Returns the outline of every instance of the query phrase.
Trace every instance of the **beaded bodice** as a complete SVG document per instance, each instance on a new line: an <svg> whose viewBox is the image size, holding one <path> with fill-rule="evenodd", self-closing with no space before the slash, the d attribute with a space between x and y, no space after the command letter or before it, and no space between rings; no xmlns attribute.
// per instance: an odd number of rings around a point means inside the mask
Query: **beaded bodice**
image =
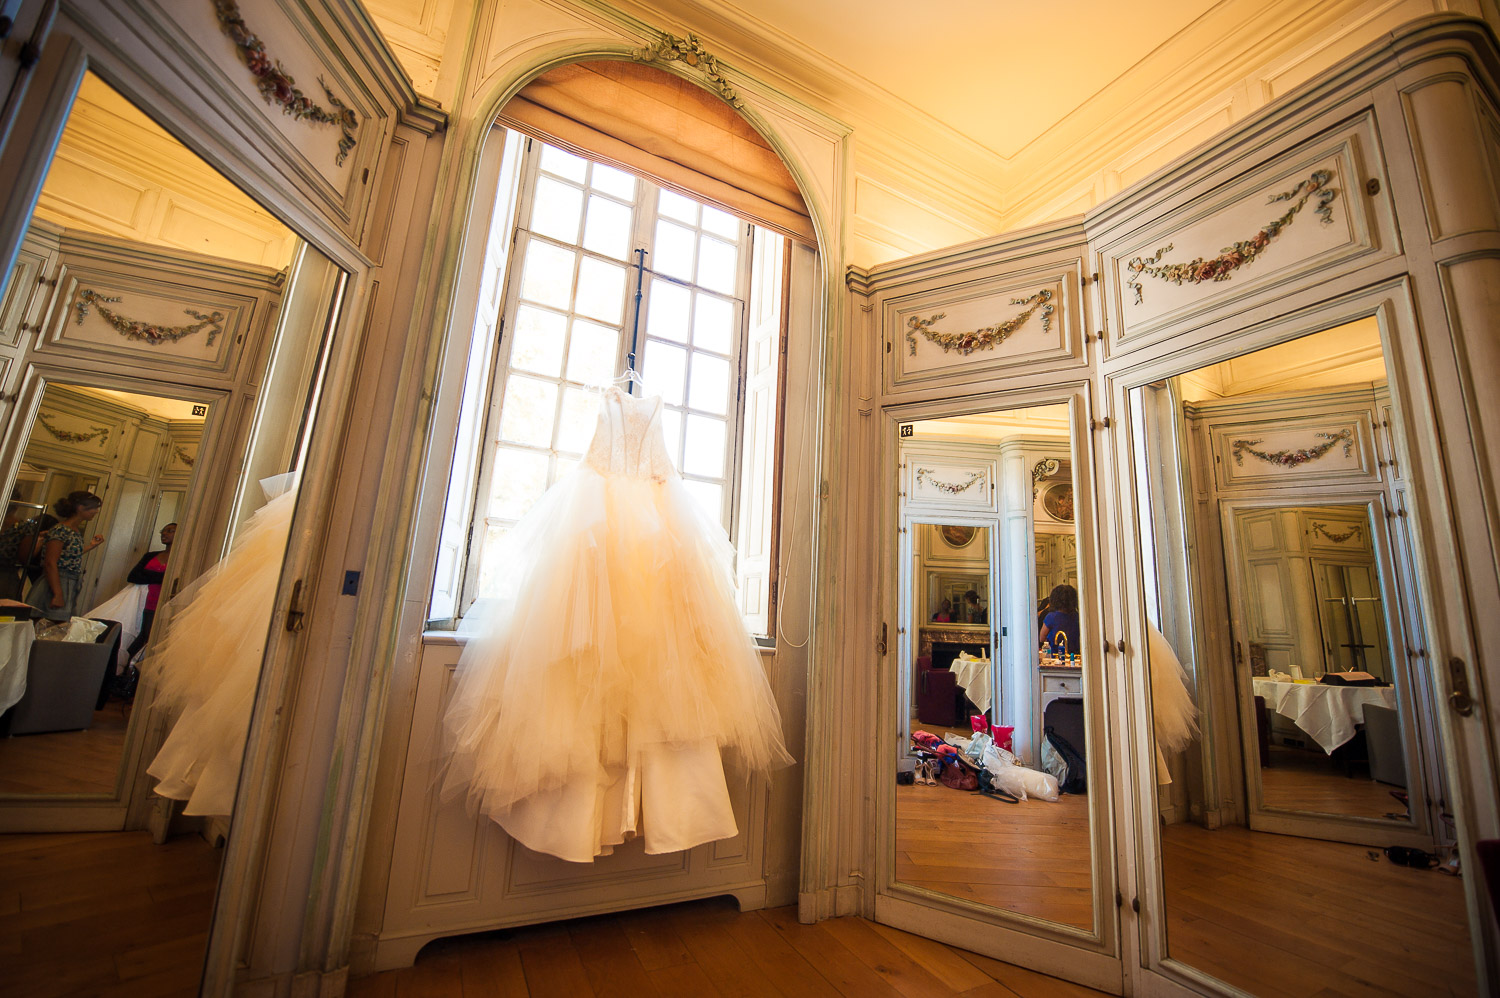
<svg viewBox="0 0 1500 998"><path fill-rule="evenodd" d="M601 474L661 479L677 476L664 440L660 421L661 401L659 396L641 398L629 395L612 386L603 393L595 434L582 463Z"/></svg>

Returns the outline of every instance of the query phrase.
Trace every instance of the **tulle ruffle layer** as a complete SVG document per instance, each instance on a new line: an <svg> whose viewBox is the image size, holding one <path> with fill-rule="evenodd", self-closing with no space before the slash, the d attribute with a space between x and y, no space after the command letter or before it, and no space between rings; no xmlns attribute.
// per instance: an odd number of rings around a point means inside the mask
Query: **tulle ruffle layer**
<svg viewBox="0 0 1500 998"><path fill-rule="evenodd" d="M296 494L294 489L271 500L249 519L228 556L172 599L170 616L142 665L143 674L156 677L155 704L182 709L167 738L146 771L160 781L154 791L163 796L187 801L184 814L228 815L232 809Z"/></svg>
<svg viewBox="0 0 1500 998"><path fill-rule="evenodd" d="M778 712L757 651L736 605L730 571L732 552L721 526L704 514L677 478L606 477L584 466L558 483L508 535L499 557L505 580L499 597L475 604L466 618L470 636L457 668L445 721L450 753L444 796L467 795L470 805L524 836L518 815L547 811L559 798L586 794L598 813L593 842L602 848L631 834L632 808L646 800L642 822L651 825L689 819L651 811L650 801L673 788L636 786L675 751L682 759L713 756L713 765L673 777L691 783L723 781L716 748L744 770L762 771L788 764ZM662 828L662 842L683 839Z"/></svg>

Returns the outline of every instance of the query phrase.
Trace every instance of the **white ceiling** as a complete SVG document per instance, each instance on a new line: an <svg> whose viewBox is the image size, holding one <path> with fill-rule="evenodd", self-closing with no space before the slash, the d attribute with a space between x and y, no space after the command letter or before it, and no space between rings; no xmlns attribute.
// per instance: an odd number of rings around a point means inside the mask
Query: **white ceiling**
<svg viewBox="0 0 1500 998"><path fill-rule="evenodd" d="M138 410L146 414L170 421L204 422L206 416L193 414L193 406L204 404L170 397L134 393L82 385L63 386L73 391L97 397Z"/></svg>
<svg viewBox="0 0 1500 998"><path fill-rule="evenodd" d="M1186 373L1179 378L1183 399L1192 401L1370 384L1385 381L1386 371L1378 322L1371 316Z"/></svg>
<svg viewBox="0 0 1500 998"><path fill-rule="evenodd" d="M931 438L967 438L991 440L1003 440L1011 437L1054 438L1067 438L1069 434L1069 408L1065 403L1044 406L999 410L932 420L917 421L914 425L913 436Z"/></svg>
<svg viewBox="0 0 1500 998"><path fill-rule="evenodd" d="M754 21L785 34L1002 157L1009 158L1210 9L1216 0L1180 0L1141 8L1103 0L1038 3L1033 0L956 0L918 5L900 0L756 0L745 5L719 4L741 21Z"/></svg>

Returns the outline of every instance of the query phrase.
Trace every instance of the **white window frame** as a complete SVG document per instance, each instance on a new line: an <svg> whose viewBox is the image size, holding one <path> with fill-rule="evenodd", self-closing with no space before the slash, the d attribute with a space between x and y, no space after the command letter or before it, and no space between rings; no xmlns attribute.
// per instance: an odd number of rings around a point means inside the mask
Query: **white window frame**
<svg viewBox="0 0 1500 998"><path fill-rule="evenodd" d="M589 256L627 267L627 281L615 370L623 370L630 354L632 329L639 323L636 346L638 368L649 380L649 317L654 278L731 301L736 309L729 355L717 354L729 360L731 381L726 415L707 414L726 423L726 456L723 477L710 479L681 470L687 414L697 414L689 404L692 374L689 362L681 405L664 403L663 409L685 413L673 459L686 481L711 480L723 486L721 520L732 542L739 543L741 510L745 489L746 342L749 334L751 285L756 227L740 219L737 241L738 257L734 292L729 295L657 272L650 266L661 187L637 175L631 253L626 261L584 249L580 243L567 244L530 230L543 143L526 138L515 193L508 198L515 210L496 214L510 226L498 336L483 396L483 427L477 442L480 450L468 514L457 616L461 617L478 595L484 542L490 525L515 522L489 516L487 508L499 449L497 445L511 359L522 274L528 245L534 240L551 242L579 255L574 271L574 291L582 259ZM589 387L567 379L566 343L559 377L515 372L559 385L552 446L548 448L548 486L557 480L561 461L556 444L563 389ZM634 283L639 248L648 253L638 302ZM777 498L772 494L766 515L774 519L779 515ZM693 350L691 331L686 342L672 344ZM777 440L770 459L775 462L781 446ZM766 631L774 631L774 615L765 624ZM779 435L780 425L772 425L771 434ZM576 312L553 309L572 318ZM465 458L456 455L455 467Z"/></svg>

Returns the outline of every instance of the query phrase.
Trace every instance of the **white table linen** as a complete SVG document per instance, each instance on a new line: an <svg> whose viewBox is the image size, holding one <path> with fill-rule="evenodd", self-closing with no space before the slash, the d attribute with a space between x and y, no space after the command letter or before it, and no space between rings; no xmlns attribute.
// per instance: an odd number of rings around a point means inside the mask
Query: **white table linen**
<svg viewBox="0 0 1500 998"><path fill-rule="evenodd" d="M959 657L954 659L950 665L950 670L955 674L959 686L963 688L965 694L981 712L988 712L992 702L992 663L990 659L967 659Z"/></svg>
<svg viewBox="0 0 1500 998"><path fill-rule="evenodd" d="M30 621L0 622L0 714L7 710L20 700L25 695L30 650L35 638L35 629Z"/></svg>
<svg viewBox="0 0 1500 998"><path fill-rule="evenodd" d="M1363 704L1370 703L1393 709L1397 705L1394 687L1363 687L1287 682L1257 677L1252 680L1254 694L1265 699L1267 708L1289 718L1328 754L1354 737L1357 724L1363 723Z"/></svg>

